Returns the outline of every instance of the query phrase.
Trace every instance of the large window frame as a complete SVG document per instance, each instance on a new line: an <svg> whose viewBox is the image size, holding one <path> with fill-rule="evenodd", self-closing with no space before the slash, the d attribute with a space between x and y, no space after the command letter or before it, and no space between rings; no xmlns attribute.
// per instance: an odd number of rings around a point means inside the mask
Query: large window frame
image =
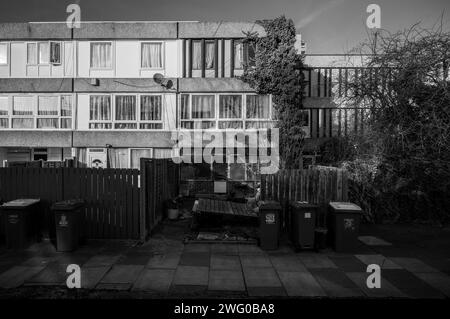
<svg viewBox="0 0 450 319"><path fill-rule="evenodd" d="M61 41L32 41L30 42L26 42L26 60L27 66L36 66L57 65L61 65L62 63L63 50L63 46ZM48 45L48 57L45 61L41 61L40 56L40 49L43 44ZM28 49L29 44L35 46L35 54L34 58L36 63L30 62L29 55L30 53ZM52 48L55 48L58 47L59 55L59 59L56 61L52 61Z"/></svg>
<svg viewBox="0 0 450 319"><path fill-rule="evenodd" d="M254 93L239 93L231 92L215 93L202 92L198 93L181 93L179 102L180 106L179 111L179 121L178 126L183 129L194 129L182 123L194 122L193 127L201 127L201 125L195 125L195 122L214 122L214 126L205 129L232 130L252 130L252 127L247 128L247 123L258 123L262 124L261 128L266 127L272 127L275 122L272 99L270 95L268 95L269 105L268 118L247 118L247 108L246 101L248 96L259 95ZM196 119L192 117L192 97L199 95L214 95L215 110L215 114L214 118L208 118ZM226 118L220 116L220 106L221 96L241 96L241 112L240 117L234 118ZM188 96L188 101L187 105L189 118L182 118L182 100L183 96ZM240 128L221 128L221 123L230 122L239 122L243 122Z"/></svg>
<svg viewBox="0 0 450 319"><path fill-rule="evenodd" d="M110 100L110 106L111 118L108 120L92 120L89 115L89 125L88 123L89 130L124 131L160 131L164 129L164 95L159 93L144 93L140 94L132 93L119 93L115 94L99 93L97 94L89 94L89 113L90 115L92 97L97 96L107 96ZM135 103L135 120L121 120L117 118L116 105L116 98L121 96L130 96L134 97ZM142 98L147 96L154 96L160 98L160 119L154 120L142 120L141 107ZM117 128L121 124L135 124L135 128L131 128L124 126L124 128ZM142 128L145 126L153 126L157 128ZM99 128L92 127L97 124Z"/></svg>
<svg viewBox="0 0 450 319"><path fill-rule="evenodd" d="M0 126L0 130L29 130L48 131L73 130L74 124L74 96L71 94L18 94L16 95L0 95L0 99L7 99L7 114L0 114L0 118L4 123L6 118L8 124L7 127ZM40 97L52 97L57 98L57 114L39 114L39 105ZM15 100L20 98L26 98L30 100L31 106L30 110L31 114L14 114L14 106ZM70 115L62 115L62 103L63 97L70 97ZM39 120L50 119L56 120L57 127L38 127ZM31 120L32 124L30 127L13 127L14 120L27 119ZM70 127L63 127L63 120L66 124L70 119Z"/></svg>

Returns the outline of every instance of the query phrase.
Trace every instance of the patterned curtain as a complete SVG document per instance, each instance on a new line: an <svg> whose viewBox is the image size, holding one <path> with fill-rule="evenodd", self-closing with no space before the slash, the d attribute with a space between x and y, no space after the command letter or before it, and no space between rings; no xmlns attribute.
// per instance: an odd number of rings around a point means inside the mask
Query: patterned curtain
<svg viewBox="0 0 450 319"><path fill-rule="evenodd" d="M246 114L247 118L252 119L268 119L269 117L269 96L265 95L247 95L246 100L247 104L246 105Z"/></svg>
<svg viewBox="0 0 450 319"><path fill-rule="evenodd" d="M111 43L91 43L91 58L90 56L91 67L96 68L111 68L112 66L112 54Z"/></svg>
<svg viewBox="0 0 450 319"><path fill-rule="evenodd" d="M95 96L91 96L90 99L90 120L111 120L111 105L110 96L104 95L99 95Z"/></svg>
<svg viewBox="0 0 450 319"><path fill-rule="evenodd" d="M142 56L141 64L142 68L162 68L162 44L160 43L142 43L142 47L141 58Z"/></svg>
<svg viewBox="0 0 450 319"><path fill-rule="evenodd" d="M61 116L72 116L72 96L62 96L61 99Z"/></svg>
<svg viewBox="0 0 450 319"><path fill-rule="evenodd" d="M110 168L128 168L128 149L124 148L110 148L108 154L108 159L110 166Z"/></svg>
<svg viewBox="0 0 450 319"><path fill-rule="evenodd" d="M161 120L162 118L162 100L161 96L155 96L157 95L153 96L141 96L141 116L140 120L145 121L154 121Z"/></svg>
<svg viewBox="0 0 450 319"><path fill-rule="evenodd" d="M115 116L116 120L121 121L131 121L136 120L136 97L134 96L116 96L115 105Z"/></svg>
<svg viewBox="0 0 450 319"><path fill-rule="evenodd" d="M187 94L182 94L181 97L181 119L190 119L189 100L189 95Z"/></svg>
<svg viewBox="0 0 450 319"><path fill-rule="evenodd" d="M214 110L215 106L214 100L215 96L213 95L193 95L192 98L192 118L194 119L209 118L215 118L215 114Z"/></svg>
<svg viewBox="0 0 450 319"><path fill-rule="evenodd" d="M219 104L220 109L219 116L221 118L241 118L242 110L242 99L241 95L220 95Z"/></svg>
<svg viewBox="0 0 450 319"><path fill-rule="evenodd" d="M33 115L33 102L32 97L28 96L24 97L17 96L13 97L13 115Z"/></svg>

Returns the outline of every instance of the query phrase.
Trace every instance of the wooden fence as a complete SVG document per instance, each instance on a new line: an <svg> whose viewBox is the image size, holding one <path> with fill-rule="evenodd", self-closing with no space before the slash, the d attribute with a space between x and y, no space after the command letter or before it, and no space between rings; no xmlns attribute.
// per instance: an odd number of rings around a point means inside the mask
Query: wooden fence
<svg viewBox="0 0 450 319"><path fill-rule="evenodd" d="M290 223L289 215L287 209L289 201L306 201L310 203L319 205L320 209L320 213L318 217L318 224L325 227L326 207L330 201L347 201L348 197L348 181L346 171L341 169L326 167L315 168L292 170L280 170L275 174L261 176L261 198L264 200L272 200L279 201L283 208L282 215L282 225L285 230L289 229Z"/></svg>
<svg viewBox="0 0 450 319"><path fill-rule="evenodd" d="M69 199L84 199L86 203L84 211L86 222L86 231L88 238L135 239L139 238L139 200L140 196L139 183L139 171L128 169L63 168L33 168L12 167L8 168L0 168L0 197L4 202L20 198L41 198L41 206L44 211L45 219L42 226L48 231L51 237L54 223L49 208L53 202Z"/></svg>

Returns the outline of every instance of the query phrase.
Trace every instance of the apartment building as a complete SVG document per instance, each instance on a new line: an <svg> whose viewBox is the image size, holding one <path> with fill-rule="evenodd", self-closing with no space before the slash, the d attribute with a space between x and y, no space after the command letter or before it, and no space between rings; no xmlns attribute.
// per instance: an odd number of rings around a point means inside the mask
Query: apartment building
<svg viewBox="0 0 450 319"><path fill-rule="evenodd" d="M33 160L58 161L74 157L90 166L121 168L139 168L139 158L144 157L162 158L170 157L174 142L171 138L172 131L181 129L244 130L273 127L276 117L270 96L258 95L238 77L253 60L254 48L243 40L246 32L257 32L264 37L264 29L256 23L224 22L84 22L80 28L70 29L63 23L0 23L0 163ZM330 98L319 93L305 104L306 130L310 137L320 138L319 130L330 132L332 120L330 104L317 103L317 97ZM234 167L224 164L223 174L238 179L248 179L250 174L244 164ZM326 92L329 79L319 69L318 88ZM316 91L312 73L307 91ZM305 43L298 37L298 50L304 53ZM186 174L201 175L203 169L194 169Z"/></svg>

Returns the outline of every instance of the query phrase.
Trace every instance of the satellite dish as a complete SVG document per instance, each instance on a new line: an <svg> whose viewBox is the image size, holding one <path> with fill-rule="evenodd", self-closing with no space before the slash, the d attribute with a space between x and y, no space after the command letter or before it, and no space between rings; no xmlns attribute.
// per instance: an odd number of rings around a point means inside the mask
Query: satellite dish
<svg viewBox="0 0 450 319"><path fill-rule="evenodd" d="M167 80L163 75L159 73L155 73L153 77L155 83L159 84L165 88L169 90L173 87L173 81L171 80Z"/></svg>

